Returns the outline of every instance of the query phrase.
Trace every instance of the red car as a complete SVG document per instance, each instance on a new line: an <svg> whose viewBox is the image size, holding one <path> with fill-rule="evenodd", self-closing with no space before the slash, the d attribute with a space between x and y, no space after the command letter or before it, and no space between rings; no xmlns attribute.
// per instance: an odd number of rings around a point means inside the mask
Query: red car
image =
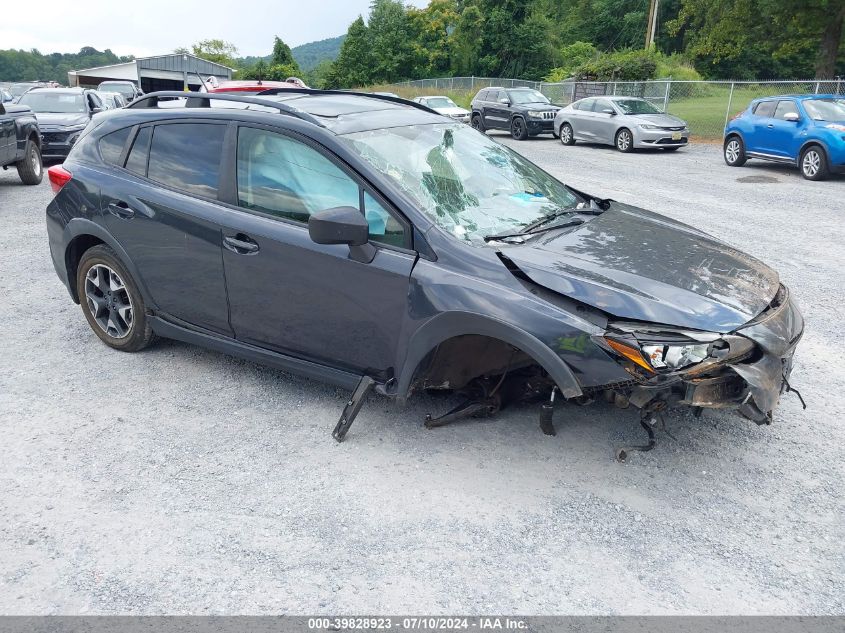
<svg viewBox="0 0 845 633"><path fill-rule="evenodd" d="M298 78L292 77L283 82L277 81L243 80L235 81L214 82L215 85L207 83L208 92L215 93L257 94L265 90L279 88L306 88L307 86Z"/></svg>

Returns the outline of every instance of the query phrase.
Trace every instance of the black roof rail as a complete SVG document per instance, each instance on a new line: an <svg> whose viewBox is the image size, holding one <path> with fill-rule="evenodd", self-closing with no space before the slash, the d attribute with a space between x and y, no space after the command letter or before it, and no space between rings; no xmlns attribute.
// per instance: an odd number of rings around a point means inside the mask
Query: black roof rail
<svg viewBox="0 0 845 633"><path fill-rule="evenodd" d="M131 102L126 108L153 108L157 106L160 98L186 98L186 108L209 108L211 100L227 101L259 105L277 109L280 113L298 118L321 127L326 127L317 117L302 111L285 103L269 99L263 99L253 96L245 96L220 93L204 93L177 91L160 91L146 94ZM150 105L141 105L149 101Z"/></svg>
<svg viewBox="0 0 845 633"><path fill-rule="evenodd" d="M435 114L440 114L428 106L400 97L396 97L359 91L347 90L325 90L306 88L290 87L292 88L270 88L259 93L255 96L286 94L323 95L347 95L371 98L395 103L407 106L411 106L424 111Z"/></svg>

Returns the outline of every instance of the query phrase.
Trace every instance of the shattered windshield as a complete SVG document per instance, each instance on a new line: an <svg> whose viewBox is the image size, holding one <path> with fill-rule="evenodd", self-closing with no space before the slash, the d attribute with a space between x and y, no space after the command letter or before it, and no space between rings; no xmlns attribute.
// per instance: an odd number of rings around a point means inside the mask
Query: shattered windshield
<svg viewBox="0 0 845 633"><path fill-rule="evenodd" d="M483 236L518 230L555 211L574 206L580 200L557 180L516 153L466 125L447 123L381 129L349 134L341 137L376 169L392 178L434 222L457 238L476 244L484 244Z"/></svg>

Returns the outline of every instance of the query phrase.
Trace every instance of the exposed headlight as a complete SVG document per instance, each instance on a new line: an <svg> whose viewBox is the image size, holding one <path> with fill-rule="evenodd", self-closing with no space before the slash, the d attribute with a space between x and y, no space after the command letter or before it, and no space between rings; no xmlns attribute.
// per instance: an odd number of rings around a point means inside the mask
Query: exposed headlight
<svg viewBox="0 0 845 633"><path fill-rule="evenodd" d="M527 115L531 118L543 118L544 114L543 112L529 111Z"/></svg>
<svg viewBox="0 0 845 633"><path fill-rule="evenodd" d="M648 124L639 124L639 128L646 130L658 130L663 129L659 126Z"/></svg>
<svg viewBox="0 0 845 633"><path fill-rule="evenodd" d="M656 369L678 369L701 362L709 356L709 344L705 343L686 345L643 345L641 349L648 362Z"/></svg>

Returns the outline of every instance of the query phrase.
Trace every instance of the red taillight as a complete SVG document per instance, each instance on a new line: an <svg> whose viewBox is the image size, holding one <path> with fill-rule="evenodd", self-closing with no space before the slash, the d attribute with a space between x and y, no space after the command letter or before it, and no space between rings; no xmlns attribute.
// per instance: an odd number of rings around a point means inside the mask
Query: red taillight
<svg viewBox="0 0 845 633"><path fill-rule="evenodd" d="M72 173L67 170L61 165L56 165L48 168L48 175L54 194L57 194L63 187L68 182L72 179Z"/></svg>

